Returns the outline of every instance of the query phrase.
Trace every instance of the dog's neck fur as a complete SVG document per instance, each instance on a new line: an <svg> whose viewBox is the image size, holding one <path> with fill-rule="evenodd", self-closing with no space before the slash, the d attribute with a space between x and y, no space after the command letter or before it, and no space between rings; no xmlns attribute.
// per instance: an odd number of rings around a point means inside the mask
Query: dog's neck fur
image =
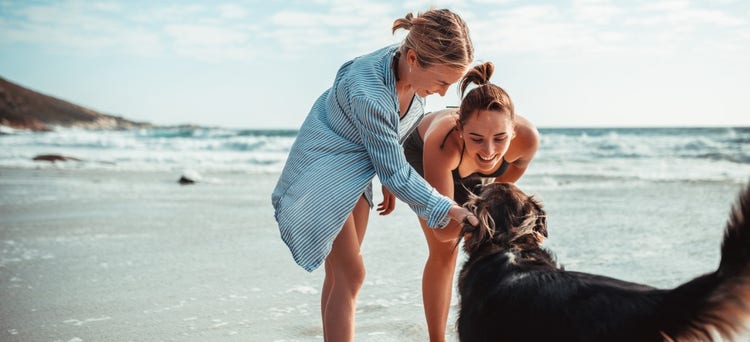
<svg viewBox="0 0 750 342"><path fill-rule="evenodd" d="M487 256L495 255L501 253L510 253L512 256L510 262L517 265L530 265L545 266L553 268L559 268L555 258L552 253L545 248L538 242L537 237L531 234L527 234L516 238L511 241L503 234L498 234L492 239L495 241L486 241L475 250L470 257L469 262L473 262L481 259Z"/></svg>

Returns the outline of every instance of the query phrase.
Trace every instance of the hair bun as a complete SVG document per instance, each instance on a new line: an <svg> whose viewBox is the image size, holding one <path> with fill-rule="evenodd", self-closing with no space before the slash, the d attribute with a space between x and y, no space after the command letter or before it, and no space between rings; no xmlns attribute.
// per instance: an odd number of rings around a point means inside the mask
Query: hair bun
<svg viewBox="0 0 750 342"><path fill-rule="evenodd" d="M394 34L396 30L401 29L410 30L414 25L413 21L414 17L413 13L408 13L404 18L400 18L395 20L393 24L392 31Z"/></svg>
<svg viewBox="0 0 750 342"><path fill-rule="evenodd" d="M488 61L480 65L474 67L474 68L478 73L481 80L479 81L482 83L476 83L481 85L489 83L489 81L494 72L494 65L493 63Z"/></svg>
<svg viewBox="0 0 750 342"><path fill-rule="evenodd" d="M461 79L460 87L462 95L466 93L466 88L472 83L481 86L489 83L489 81L494 72L494 64L488 61L479 65L475 66L465 74L462 80Z"/></svg>

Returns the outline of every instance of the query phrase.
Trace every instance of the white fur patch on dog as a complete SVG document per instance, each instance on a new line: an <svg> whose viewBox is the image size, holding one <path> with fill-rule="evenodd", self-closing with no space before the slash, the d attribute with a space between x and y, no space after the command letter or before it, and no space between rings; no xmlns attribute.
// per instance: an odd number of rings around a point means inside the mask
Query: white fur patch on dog
<svg viewBox="0 0 750 342"><path fill-rule="evenodd" d="M507 256L509 264L516 264L516 255L510 251L508 251L504 254Z"/></svg>

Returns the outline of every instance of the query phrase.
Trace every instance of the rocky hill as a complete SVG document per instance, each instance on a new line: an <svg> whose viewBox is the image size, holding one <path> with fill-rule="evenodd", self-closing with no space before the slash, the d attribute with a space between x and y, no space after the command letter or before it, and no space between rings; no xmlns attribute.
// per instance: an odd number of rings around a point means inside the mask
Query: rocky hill
<svg viewBox="0 0 750 342"><path fill-rule="evenodd" d="M144 127L150 127L150 123L136 122L119 117L100 113L96 111L25 88L0 77L0 125L8 126L15 129L48 130L53 126L72 127L78 127L92 129L124 129Z"/></svg>

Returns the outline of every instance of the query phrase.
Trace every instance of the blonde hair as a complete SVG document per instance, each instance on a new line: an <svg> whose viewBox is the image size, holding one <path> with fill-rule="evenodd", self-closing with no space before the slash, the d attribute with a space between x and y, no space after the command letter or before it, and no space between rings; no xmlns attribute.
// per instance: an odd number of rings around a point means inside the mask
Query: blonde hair
<svg viewBox="0 0 750 342"><path fill-rule="evenodd" d="M457 68L464 68L473 61L473 45L470 38L468 27L461 17L447 9L431 9L424 13L419 13L415 18L411 12L403 18L396 19L393 24L392 33L401 28L409 31L400 49L400 53L404 56L409 49L415 50L419 65L424 68L436 65L444 65Z"/></svg>
<svg viewBox="0 0 750 342"><path fill-rule="evenodd" d="M463 124L476 112L481 110L496 111L507 113L512 123L515 119L514 107L509 95L500 87L488 81L494 72L494 64L490 61L476 66L466 73L460 82L460 89L463 99L459 108L459 121ZM472 83L479 86L466 93L467 87Z"/></svg>

